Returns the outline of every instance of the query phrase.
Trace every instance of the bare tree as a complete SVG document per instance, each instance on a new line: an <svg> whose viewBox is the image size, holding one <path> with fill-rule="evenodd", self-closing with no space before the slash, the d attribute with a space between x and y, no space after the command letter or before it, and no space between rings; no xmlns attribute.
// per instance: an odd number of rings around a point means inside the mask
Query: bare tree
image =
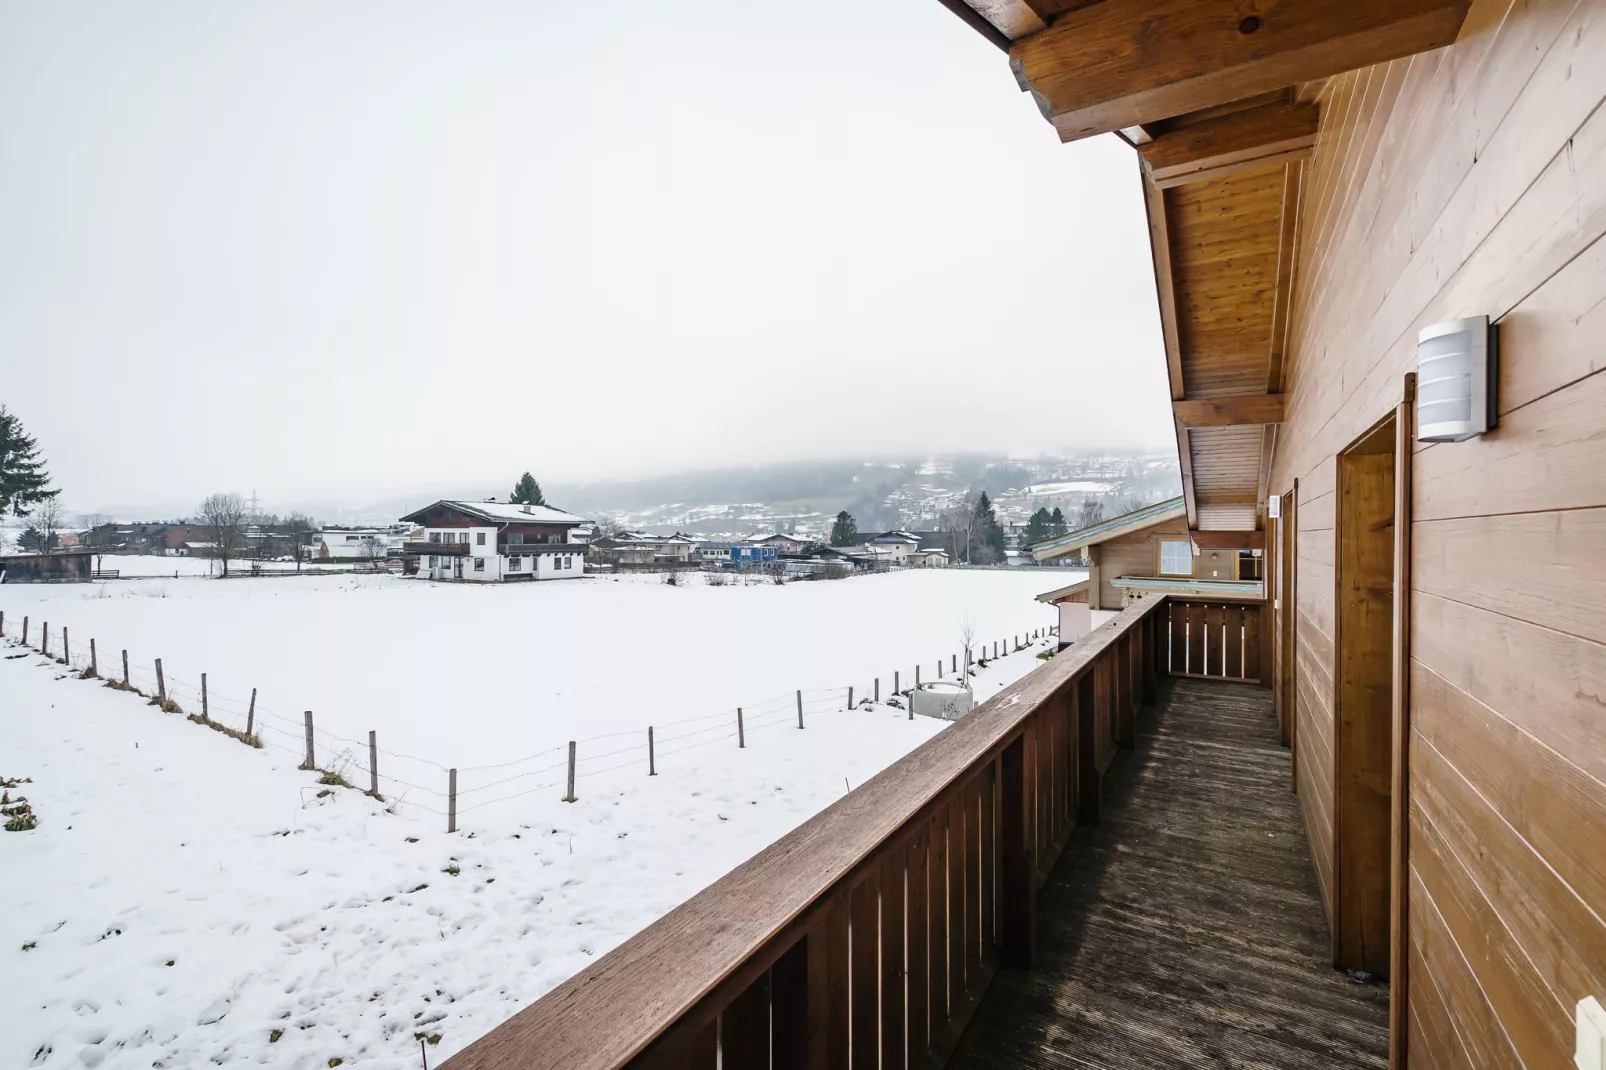
<svg viewBox="0 0 1606 1070"><path fill-rule="evenodd" d="M41 501L34 512L34 526L39 533L42 550L46 552L56 549L60 533L66 521L66 513L57 497L50 497Z"/></svg>
<svg viewBox="0 0 1606 1070"><path fill-rule="evenodd" d="M297 571L300 572L307 536L315 527L313 520L302 512L292 512L282 521L281 530L294 558Z"/></svg>
<svg viewBox="0 0 1606 1070"><path fill-rule="evenodd" d="M972 563L972 551L981 519L973 502L964 501L946 515L947 527L951 534L952 540L951 552L955 558L967 564Z"/></svg>
<svg viewBox="0 0 1606 1070"><path fill-rule="evenodd" d="M222 560L222 575L227 578L229 571L229 559L237 554L244 537L246 510L243 499L236 493L215 493L207 497L200 506L199 512L202 520L211 530L214 554Z"/></svg>
<svg viewBox="0 0 1606 1070"><path fill-rule="evenodd" d="M974 612L969 609L961 613L959 621L959 626L964 654L964 676L961 680L968 680L972 647L976 631L976 620Z"/></svg>
<svg viewBox="0 0 1606 1070"><path fill-rule="evenodd" d="M387 541L384 536L370 533L362 536L359 543L363 557L368 561L370 565L377 568L378 562L388 556L388 548Z"/></svg>

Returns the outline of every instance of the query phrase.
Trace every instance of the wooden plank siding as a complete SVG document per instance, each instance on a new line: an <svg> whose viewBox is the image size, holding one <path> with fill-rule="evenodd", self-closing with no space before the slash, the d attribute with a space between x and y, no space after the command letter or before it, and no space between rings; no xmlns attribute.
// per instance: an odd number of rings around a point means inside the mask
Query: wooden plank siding
<svg viewBox="0 0 1606 1070"><path fill-rule="evenodd" d="M1295 784L1322 895L1332 916L1335 659L1335 455L1398 405L1423 325L1483 313L1500 323L1499 428L1467 443L1413 444L1409 575L1409 844L1406 1053L1414 1067L1569 1065L1574 1003L1606 984L1606 695L1606 366L1599 341L1606 331L1606 73L1606 0L1475 0L1455 46L1330 78L1321 91L1321 131L1303 172L1284 375L1287 398L1269 485L1272 494L1297 489L1290 671Z"/></svg>

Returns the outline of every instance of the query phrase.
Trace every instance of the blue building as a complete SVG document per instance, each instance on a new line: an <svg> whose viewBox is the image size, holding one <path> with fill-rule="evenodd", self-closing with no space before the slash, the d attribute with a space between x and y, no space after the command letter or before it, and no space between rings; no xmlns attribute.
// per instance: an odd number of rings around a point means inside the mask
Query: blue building
<svg viewBox="0 0 1606 1070"><path fill-rule="evenodd" d="M769 564L778 561L778 548L772 544L732 544L730 560L731 564L740 566Z"/></svg>

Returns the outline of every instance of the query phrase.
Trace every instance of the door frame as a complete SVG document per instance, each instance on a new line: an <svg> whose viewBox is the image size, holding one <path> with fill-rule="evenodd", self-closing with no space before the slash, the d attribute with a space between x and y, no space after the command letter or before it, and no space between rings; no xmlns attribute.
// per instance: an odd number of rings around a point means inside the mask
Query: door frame
<svg viewBox="0 0 1606 1070"><path fill-rule="evenodd" d="M1412 523L1416 374L1409 373L1404 376L1401 401L1396 411L1396 431L1394 585L1394 635L1392 694L1391 873L1391 923L1389 1025L1391 1070L1403 1070L1407 1063L1409 992L1409 860L1410 818L1409 773L1412 726L1410 680L1411 581Z"/></svg>

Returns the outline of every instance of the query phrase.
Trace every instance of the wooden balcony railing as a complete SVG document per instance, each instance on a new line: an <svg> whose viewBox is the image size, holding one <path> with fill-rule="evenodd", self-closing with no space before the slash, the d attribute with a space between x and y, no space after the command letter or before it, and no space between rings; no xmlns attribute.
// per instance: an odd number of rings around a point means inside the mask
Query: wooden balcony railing
<svg viewBox="0 0 1606 1070"><path fill-rule="evenodd" d="M1135 603L1037 670L654 923L449 1060L449 1070L668 1068L937 1068L946 1061L999 966L1029 967L1033 954L1035 897L1077 824L1098 821L1101 782L1120 748L1134 744L1139 703L1151 703L1177 643L1176 608L1189 624L1193 605L1158 596ZM1259 602L1230 607L1260 630ZM1202 628L1210 627L1213 605L1203 607Z"/></svg>
<svg viewBox="0 0 1606 1070"><path fill-rule="evenodd" d="M1165 646L1168 670L1171 675L1204 677L1216 679L1261 682L1263 667L1270 667L1271 630L1262 623L1262 603L1209 600L1172 596L1167 600L1165 626Z"/></svg>

